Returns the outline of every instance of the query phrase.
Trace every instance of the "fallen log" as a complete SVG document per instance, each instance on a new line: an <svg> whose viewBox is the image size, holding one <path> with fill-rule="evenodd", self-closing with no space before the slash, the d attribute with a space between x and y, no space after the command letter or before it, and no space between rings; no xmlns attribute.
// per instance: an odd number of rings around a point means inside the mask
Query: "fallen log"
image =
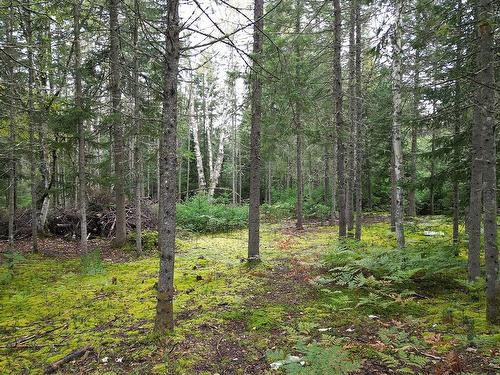
<svg viewBox="0 0 500 375"><path fill-rule="evenodd" d="M51 374L57 371L60 367L69 362L77 359L81 357L86 354L86 353L94 350L92 346L88 346L83 348L77 349L73 351L59 360L47 366L45 370L45 374Z"/></svg>

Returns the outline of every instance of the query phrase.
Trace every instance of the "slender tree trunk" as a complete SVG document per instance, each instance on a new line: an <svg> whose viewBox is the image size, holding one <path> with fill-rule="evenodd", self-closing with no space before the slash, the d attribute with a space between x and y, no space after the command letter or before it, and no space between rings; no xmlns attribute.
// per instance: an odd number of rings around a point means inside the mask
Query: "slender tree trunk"
<svg viewBox="0 0 500 375"><path fill-rule="evenodd" d="M366 187L367 203L367 207L368 211L372 211L373 209L372 192L371 171L371 164L368 157L365 158L366 162ZM366 147L368 148L368 144Z"/></svg>
<svg viewBox="0 0 500 375"><path fill-rule="evenodd" d="M123 129L123 125L121 121L121 99L120 76L119 31L118 14L119 0L109 0L110 26L110 89L112 109L112 124L114 147L115 185L114 187L115 193L116 217L114 245L119 247L124 245L126 241L126 225L125 202L125 167L126 159L124 150Z"/></svg>
<svg viewBox="0 0 500 375"><path fill-rule="evenodd" d="M216 188L221 174L224 156L224 148L226 140L226 127L221 127L220 132L219 145L215 162L215 165L213 166L213 170L210 175L209 197L213 197Z"/></svg>
<svg viewBox="0 0 500 375"><path fill-rule="evenodd" d="M296 132L296 162L297 184L296 218L296 228L299 230L303 230L303 220L304 184L302 166L303 131L301 116L300 94L294 104L295 109L294 112L294 116ZM296 82L299 92L301 87L300 78L300 73L299 64L301 60L300 42L299 38L300 32L301 0L296 0L296 9L295 32L297 36L294 43L295 61L296 67L295 71L296 77Z"/></svg>
<svg viewBox="0 0 500 375"><path fill-rule="evenodd" d="M401 24L402 18L401 0L397 0L395 4L396 25L395 26L393 52L393 118L392 138L394 159L394 175L395 189L394 193L395 197L395 225L397 242L398 248L402 249L405 245L403 222L403 197L401 185L401 181L403 164L403 158L401 142L401 121L402 103L401 94L402 72L401 68L402 62L402 42L401 38L402 30Z"/></svg>
<svg viewBox="0 0 500 375"><path fill-rule="evenodd" d="M140 7L139 6L139 0L134 0L134 15L132 35L134 52L133 53L133 81L132 94L134 99L133 110L133 119L136 138L135 136L134 160L135 162L135 204L136 236L136 250L140 255L142 252L142 207L143 185L143 163L142 150L143 146L142 141L142 122L139 118L140 114L139 81L139 65L138 58L139 54L138 47L138 20Z"/></svg>
<svg viewBox="0 0 500 375"><path fill-rule="evenodd" d="M35 79L34 74L32 24L30 5L30 1L26 0L26 17L25 21L28 64L28 110L29 138L30 150L29 154L30 164L31 200L31 226L32 234L31 238L32 242L32 250L34 253L38 252L38 220L37 197L36 155L35 136L36 129L34 107L34 89Z"/></svg>
<svg viewBox="0 0 500 375"><path fill-rule="evenodd" d="M434 215L435 191L435 155L434 157L435 151L435 139L436 135L435 134L436 130L432 128L431 149L431 156L430 179L430 185L429 189L430 193L430 197L429 205L430 215Z"/></svg>
<svg viewBox="0 0 500 375"><path fill-rule="evenodd" d="M458 143L460 134L460 124L463 119L462 111L460 111L461 103L461 82L457 75L462 73L462 26L463 8L462 1L458 0L457 11L457 30L459 37L457 42L456 63L456 71L457 77L455 83L455 111L456 115L454 127L453 140L453 159L454 169L457 171L460 167L460 148ZM456 246L459 242L459 212L460 208L459 185L459 176L456 171L455 178L453 180L453 242Z"/></svg>
<svg viewBox="0 0 500 375"><path fill-rule="evenodd" d="M236 100L234 86L233 82L232 91L232 98L233 106L231 115L232 131L232 140L233 142L232 153L232 201L233 205L236 205L237 201L237 167L236 163L237 147L237 140L236 117Z"/></svg>
<svg viewBox="0 0 500 375"><path fill-rule="evenodd" d="M420 114L419 110L420 96L420 51L418 46L415 51L413 99L413 112L414 117L411 129L411 154L410 177L410 185L408 195L408 213L410 217L416 217L416 187L417 179L416 181L417 159L417 143L419 120ZM420 16L417 10L416 18L419 25Z"/></svg>
<svg viewBox="0 0 500 375"><path fill-rule="evenodd" d="M355 65L355 74L356 78L355 85L356 122L355 135L355 163L356 168L355 179L356 214L355 237L356 240L361 240L362 222L362 172L363 152L362 148L363 128L362 120L363 115L362 106L362 82L361 65L362 61L361 48L361 27L360 10L361 6L359 1L355 1L356 8L355 12L356 32Z"/></svg>
<svg viewBox="0 0 500 375"><path fill-rule="evenodd" d="M16 187L17 183L16 174L16 159L15 144L16 140L15 127L15 101L14 96L15 90L14 65L12 61L8 59L8 70L10 98L10 102L11 106L8 117L9 125L9 177L8 200L8 232L9 250L14 252L15 240L15 226L16 204ZM9 8L9 15L7 25L7 39L8 47L6 48L7 52L10 56L13 56L14 48L13 27L14 29L14 12L12 1Z"/></svg>
<svg viewBox="0 0 500 375"><path fill-rule="evenodd" d="M210 194L210 189L211 181L213 180L214 168L213 160L212 139L212 128L213 116L211 112L211 110L209 114L209 119L208 126L205 127L206 142L207 148L208 171L209 185L209 196Z"/></svg>
<svg viewBox="0 0 500 375"><path fill-rule="evenodd" d="M187 116L188 116L187 120L188 124L187 141L187 148L189 154L191 151L191 131L193 118L194 114L192 110L192 102L194 102L193 92L192 87L192 83L190 86L188 101L188 111ZM190 190L190 175L191 171L190 170L191 160L190 156L187 157L186 178L186 189L185 200L189 200ZM190 81L193 79L190 77Z"/></svg>
<svg viewBox="0 0 500 375"><path fill-rule="evenodd" d="M328 205L329 201L329 193L330 189L329 172L330 174L329 160L328 145L325 144L323 158L324 156L324 175L323 180L324 184L323 201L325 205Z"/></svg>
<svg viewBox="0 0 500 375"><path fill-rule="evenodd" d="M333 63L334 85L333 90L335 98L335 111L337 150L337 169L338 187L337 191L339 215L339 238L342 239L346 237L346 213L345 168L345 139L346 137L342 112L342 84L341 61L341 46L342 42L341 27L342 24L340 0L333 0L334 10L334 50Z"/></svg>
<svg viewBox="0 0 500 375"><path fill-rule="evenodd" d="M348 73L349 77L348 86L349 103L348 101L349 117L348 144L347 149L347 173L346 196L346 206L347 232L349 237L353 237L354 219L354 177L355 164L354 151L354 145L355 141L354 137L356 129L356 110L355 87L355 26L356 0L352 0L349 5L349 42L348 65Z"/></svg>
<svg viewBox="0 0 500 375"><path fill-rule="evenodd" d="M261 141L261 105L262 87L260 74L257 70L258 65L254 62L253 67L251 105L252 109L251 118L250 145L250 190L249 223L248 258L251 260L260 258L259 250L260 236L259 234L260 230L260 177L261 157L260 153ZM263 35L264 20L263 19L263 0L254 0L254 21L253 48L253 55L255 59L259 59L262 53Z"/></svg>
<svg viewBox="0 0 500 375"><path fill-rule="evenodd" d="M396 221L395 217L396 207L396 183L394 169L394 153L392 147L392 143L391 145L391 172L390 170L391 178L391 213L390 217L391 229L392 232L395 232L396 228Z"/></svg>
<svg viewBox="0 0 500 375"><path fill-rule="evenodd" d="M78 170L79 192L80 229L80 252L86 254L88 249L87 240L87 226L86 203L86 182L85 149L85 128L83 118L82 82L80 65L81 65L80 29L80 8L81 4L79 0L74 1L74 72L75 86L75 102L77 113L78 145Z"/></svg>
<svg viewBox="0 0 500 375"><path fill-rule="evenodd" d="M478 90L479 106L479 124L474 124L483 134L483 176L484 234L486 289L486 301L487 305L486 314L488 322L495 324L500 324L500 294L499 261L497 238L497 206L496 167L496 136L495 132L496 124L495 118L496 114L495 81L495 59L493 25L494 6L492 0L479 0L477 14L478 18L476 22L479 30L479 37L478 70L477 80L479 84Z"/></svg>
<svg viewBox="0 0 500 375"><path fill-rule="evenodd" d="M330 221L332 225L333 225L337 217L337 158L337 138L335 129L335 125L332 131L332 172L331 177L332 175L331 192L331 212Z"/></svg>
<svg viewBox="0 0 500 375"><path fill-rule="evenodd" d="M156 315L154 331L161 336L167 331L173 331L174 327L173 307L174 289L174 264L176 227L177 165L176 137L177 133L177 100L178 68L180 52L178 0L170 0L167 5L165 40L164 80L163 101L163 123L161 137L160 177L161 181L161 194L159 202L159 239L160 261Z"/></svg>
<svg viewBox="0 0 500 375"><path fill-rule="evenodd" d="M200 147L198 123L196 119L195 121L191 121L191 129L193 137L194 146L196 161L197 170L198 178L198 188L202 191L206 190L206 183L204 171L203 166L203 161ZM190 105L191 105L191 113L194 113L194 97L193 100Z"/></svg>

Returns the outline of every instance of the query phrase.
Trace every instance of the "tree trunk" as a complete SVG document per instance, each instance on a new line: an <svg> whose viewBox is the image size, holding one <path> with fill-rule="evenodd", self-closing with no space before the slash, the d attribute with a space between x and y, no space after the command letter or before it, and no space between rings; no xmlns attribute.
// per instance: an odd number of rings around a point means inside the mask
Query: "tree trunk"
<svg viewBox="0 0 500 375"><path fill-rule="evenodd" d="M477 80L480 85L478 89L479 107L478 123L473 125L483 132L483 180L484 228L485 264L486 284L486 301L487 305L486 316L489 323L500 324L500 295L499 262L497 243L497 206L496 175L496 136L495 131L496 123L495 72L494 68L495 60L493 29L493 21L494 9L493 2L489 0L479 0L477 14L478 18L476 22L479 30L479 37L478 70Z"/></svg>
<svg viewBox="0 0 500 375"><path fill-rule="evenodd" d="M462 22L463 14L462 1L459 0L457 7L457 32L459 36L457 43L456 60L456 71L457 77L455 83L455 109L456 117L454 126L453 141L453 166L456 171L460 168L460 148L458 143L460 134L460 124L463 120L462 110L460 110L461 104L461 83L458 76L462 71ZM458 245L459 241L459 212L460 208L459 185L459 176L457 172L455 172L456 174L453 180L453 232L452 237L454 245Z"/></svg>
<svg viewBox="0 0 500 375"><path fill-rule="evenodd" d="M393 118L392 139L394 159L394 175L395 189L394 193L395 199L395 210L394 214L397 243L399 249L404 248L405 244L403 221L403 197L402 193L401 182L403 163L403 158L401 140L401 122L402 102L401 95L402 73L401 67L402 51L402 43L401 39L402 29L401 25L402 19L402 12L400 0L395 2L395 10L396 22L394 34L393 69Z"/></svg>
<svg viewBox="0 0 500 375"><path fill-rule="evenodd" d="M118 8L119 0L109 0L110 26L110 88L112 111L112 124L114 148L115 184L114 188L115 192L116 217L114 246L124 246L126 239L125 189L125 175L124 177L126 159L124 151L123 128L121 121L121 107L120 68L120 55L119 50L120 46L119 37Z"/></svg>
<svg viewBox="0 0 500 375"><path fill-rule="evenodd" d="M250 148L250 189L249 222L248 255L249 260L259 259L259 245L260 219L259 215L260 203L260 174L261 158L260 154L261 132L261 103L262 89L260 73L257 69L258 64L254 62L253 65L251 103L252 112L251 117ZM262 53L263 35L264 20L263 19L263 0L254 0L254 23L253 46L253 53L254 59L259 59Z"/></svg>
<svg viewBox="0 0 500 375"><path fill-rule="evenodd" d="M8 199L8 232L9 250L13 252L15 250L14 246L15 234L16 190L17 181L16 176L16 159L15 144L16 140L15 131L15 104L14 95L15 91L14 68L13 61L8 60L8 69L10 100L11 110L10 108L8 117L9 125L9 176ZM14 48L13 28L14 26L14 14L13 3L11 2L9 9L9 15L7 25L7 39L8 47L6 48L7 52L10 56L13 56Z"/></svg>
<svg viewBox="0 0 500 375"><path fill-rule="evenodd" d="M81 65L80 29L80 1L74 2L74 68L75 90L75 103L77 114L78 144L78 170L79 192L80 229L80 253L86 254L88 249L87 240L87 226L86 203L86 187L85 154L85 130L83 118L82 82L80 65Z"/></svg>
<svg viewBox="0 0 500 375"><path fill-rule="evenodd" d="M396 183L394 169L394 154L393 149L391 143L391 169L390 173L391 177L391 207L390 218L391 232L395 232L396 228L395 220L396 204Z"/></svg>
<svg viewBox="0 0 500 375"><path fill-rule="evenodd" d="M349 40L348 63L348 74L349 78L348 85L348 89L349 103L348 101L349 117L348 144L347 149L347 173L346 196L346 208L347 232L349 237L353 237L354 219L354 201L353 197L354 193L354 172L355 168L354 149L354 136L356 129L356 109L355 86L355 32L356 0L352 0L349 5Z"/></svg>
<svg viewBox="0 0 500 375"><path fill-rule="evenodd" d="M435 134L436 130L432 128L431 149L431 155L430 178L430 184L429 189L430 193L429 200L429 207L430 215L434 215L435 187L435 156L434 158L435 150L435 139L436 135Z"/></svg>
<svg viewBox="0 0 500 375"><path fill-rule="evenodd" d="M143 163L142 150L143 146L142 141L142 122L139 118L140 114L139 81L139 65L138 58L139 54L138 47L138 28L139 6L139 0L134 0L134 15L132 35L134 52L133 53L133 82L132 93L134 101L133 108L133 120L135 132L134 165L135 163L135 204L136 234L136 250L140 255L142 252L142 207L143 185Z"/></svg>
<svg viewBox="0 0 500 375"><path fill-rule="evenodd" d="M330 188L329 173L330 173L329 160L328 146L326 143L324 147L324 152L323 156L324 160L324 175L323 180L324 184L323 201L324 205L327 206L329 202L329 192Z"/></svg>
<svg viewBox="0 0 500 375"><path fill-rule="evenodd" d="M411 132L411 154L410 177L410 183L408 195L408 213L410 217L416 217L416 191L417 151L417 143L419 120L420 114L419 110L420 96L420 51L418 46L415 50L414 75L413 100L413 114L414 118L412 123ZM416 19L417 17L417 26L419 23L420 16L417 9Z"/></svg>
<svg viewBox="0 0 500 375"><path fill-rule="evenodd" d="M178 0L170 0L167 5L165 40L164 80L163 101L163 124L160 138L161 144L160 170L161 188L161 194L159 202L159 239L160 261L156 314L154 331L159 335L163 335L166 331L173 331L174 325L173 312L175 240L176 230L177 162L176 138L177 134L177 98L178 68L180 52Z"/></svg>
<svg viewBox="0 0 500 375"><path fill-rule="evenodd" d="M202 191L206 190L206 183L204 171L203 166L203 161L200 147L198 123L197 119L190 122L194 145L198 178L198 188ZM194 96L190 106L190 110L191 114L194 114ZM190 118L192 119L192 115Z"/></svg>
<svg viewBox="0 0 500 375"><path fill-rule="evenodd" d="M26 0L26 17L25 21L28 65L28 112L29 134L29 140L30 150L29 154L30 164L31 202L31 228L32 234L31 238L32 242L32 251L36 253L38 250L38 220L37 197L36 155L35 136L36 129L34 105L33 101L34 91L34 74L32 25L30 5L30 1Z"/></svg>
<svg viewBox="0 0 500 375"><path fill-rule="evenodd" d="M304 184L302 166L303 131L303 128L301 118L301 95L300 92L294 104L294 120L296 131L296 163L297 185L296 217L296 228L299 230L303 230L303 220ZM296 0L296 7L295 32L297 36L294 41L295 63L295 73L296 77L295 81L299 91L301 86L299 63L301 62L300 39L299 41L300 29L301 5L301 0Z"/></svg>
<svg viewBox="0 0 500 375"><path fill-rule="evenodd" d="M362 222L362 167L363 153L362 146L363 130L362 119L363 115L362 108L362 81L361 66L362 62L361 45L361 27L360 10L361 6L359 1L355 1L356 10L355 11L356 33L355 62L355 93L356 115L355 142L355 164L356 168L355 179L355 192L356 202L355 206L356 210L355 240L361 240Z"/></svg>
<svg viewBox="0 0 500 375"><path fill-rule="evenodd" d="M208 193L209 197L213 197L216 188L221 174L224 156L224 148L226 140L226 129L224 125L220 130L220 134L219 145L215 162L215 165L213 166L213 170L210 174L210 184Z"/></svg>
<svg viewBox="0 0 500 375"><path fill-rule="evenodd" d="M346 137L342 112L342 84L341 61L341 45L342 41L341 30L341 24L342 26L340 0L333 0L334 10L334 46L333 67L334 83L333 92L335 97L335 101L334 105L335 113L337 148L337 169L338 187L337 191L339 215L339 239L346 238L346 202L345 179L345 139Z"/></svg>

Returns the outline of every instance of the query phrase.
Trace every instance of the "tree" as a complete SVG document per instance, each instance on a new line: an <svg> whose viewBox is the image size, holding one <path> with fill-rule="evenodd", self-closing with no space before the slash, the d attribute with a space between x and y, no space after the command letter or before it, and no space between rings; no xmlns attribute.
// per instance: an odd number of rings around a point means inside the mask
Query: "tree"
<svg viewBox="0 0 500 375"><path fill-rule="evenodd" d="M76 0L74 4L74 68L75 90L75 105L77 114L76 118L77 123L78 141L78 169L79 191L80 228L80 250L83 254L87 252L87 226L86 203L86 187L85 154L85 129L83 117L82 88L82 82L80 69L81 61L80 32L80 9L81 5L80 0Z"/></svg>
<svg viewBox="0 0 500 375"><path fill-rule="evenodd" d="M402 102L401 95L402 73L401 67L402 51L402 42L401 38L402 30L401 24L402 16L402 9L400 0L396 0L395 5L395 12L396 22L394 26L393 49L393 69L392 73L393 85L393 117L392 140L393 159L394 161L393 167L394 179L393 193L395 198L394 216L395 220L395 226L398 248L402 249L405 245L403 223L403 208L401 183L403 163L403 158L401 140L401 120Z"/></svg>
<svg viewBox="0 0 500 375"><path fill-rule="evenodd" d="M28 71L28 97L27 99L29 131L29 143L30 147L29 156L30 168L31 202L31 232L32 252L38 252L38 220L37 197L37 176L36 172L37 166L35 154L36 153L35 138L36 127L35 120L34 95L35 75L33 57L33 37L30 1L27 0L24 7L25 16L24 17L24 30L27 47Z"/></svg>
<svg viewBox="0 0 500 375"><path fill-rule="evenodd" d="M474 119L473 127L482 134L483 142L482 167L483 171L482 176L483 180L484 228L485 263L486 275L486 297L487 307L486 316L489 323L500 324L500 291L499 268L497 237L497 200L496 177L496 138L495 107L496 103L495 92L495 60L493 26L493 21L492 17L494 8L492 0L480 0L477 4L477 16L476 23L479 34L479 41L477 61L478 103L478 114Z"/></svg>
<svg viewBox="0 0 500 375"><path fill-rule="evenodd" d="M180 31L179 18L179 0L170 0L167 4L165 39L163 106L163 114L160 151L160 173L161 193L159 203L159 239L160 261L155 324L154 330L158 334L162 334L166 331L173 331L174 327L173 309L174 287L174 270L176 225L177 179L177 91L179 67L180 47L179 35Z"/></svg>
<svg viewBox="0 0 500 375"><path fill-rule="evenodd" d="M260 213L260 176L261 158L260 153L261 131L261 106L262 86L260 73L258 69L258 63L254 62L252 70L251 113L250 155L250 180L249 227L248 250L248 260L256 260L260 258L259 249ZM255 0L254 5L254 21L253 44L253 58L258 62L262 52L262 36L264 24L263 13L263 0Z"/></svg>
<svg viewBox="0 0 500 375"><path fill-rule="evenodd" d="M363 133L363 120L362 97L362 75L361 66L362 62L361 45L361 6L359 1L354 1L356 9L355 10L356 35L355 58L355 104L356 108L355 119L356 123L355 134L355 153L356 157L355 162L356 167L355 174L355 195L356 199L355 204L356 214L355 237L356 240L361 240L362 222L362 175L363 153L362 145Z"/></svg>
<svg viewBox="0 0 500 375"><path fill-rule="evenodd" d="M133 120L135 132L134 159L135 163L135 197L134 202L135 206L136 226L136 249L138 253L142 253L142 211L143 181L143 161L142 150L143 146L142 137L142 120L139 119L140 113L139 82L139 60L138 39L138 21L140 8L139 5L139 0L134 0L134 11L132 31L133 57L132 67L133 71L132 95L134 100L133 107Z"/></svg>
<svg viewBox="0 0 500 375"><path fill-rule="evenodd" d="M334 82L333 86L334 102L334 114L336 127L337 143L337 182L338 184L337 193L339 216L339 238L342 239L346 237L346 203L345 180L345 139L346 137L342 112L342 86L341 49L342 39L341 28L342 24L340 0L333 0L334 10L334 31L333 54L333 70Z"/></svg>
<svg viewBox="0 0 500 375"><path fill-rule="evenodd" d="M8 65L8 78L10 86L11 99L10 104L11 108L9 112L8 123L9 121L9 175L8 198L8 238L10 251L14 251L15 224L16 206L16 198L15 194L17 182L16 175L16 168L15 145L16 140L14 111L15 105L14 94L15 90L14 67L13 61L9 58ZM13 3L11 2L9 9L9 16L7 22L7 42L8 46L6 49L9 56L13 56L14 44L13 30L14 26L14 14Z"/></svg>
<svg viewBox="0 0 500 375"><path fill-rule="evenodd" d="M115 246L121 246L125 244L126 240L125 186L125 167L126 159L124 150L123 129L123 125L121 121L121 99L120 76L120 48L118 14L119 0L109 0L110 30L110 77L111 111L113 136L114 154L115 183L114 187L115 193L116 218L115 231Z"/></svg>
<svg viewBox="0 0 500 375"><path fill-rule="evenodd" d="M296 216L297 217L296 226L297 230L303 230L303 211L304 191L304 187L302 167L303 130L303 126L301 118L301 111L302 113L301 102L302 99L300 93L301 89L300 76L300 70L301 54L299 41L300 31L300 19L302 11L302 7L301 0L296 0L295 31L296 35L294 44L295 62L295 80L297 87L298 93L295 93L295 99L293 105L293 118L296 131L296 163L297 185Z"/></svg>

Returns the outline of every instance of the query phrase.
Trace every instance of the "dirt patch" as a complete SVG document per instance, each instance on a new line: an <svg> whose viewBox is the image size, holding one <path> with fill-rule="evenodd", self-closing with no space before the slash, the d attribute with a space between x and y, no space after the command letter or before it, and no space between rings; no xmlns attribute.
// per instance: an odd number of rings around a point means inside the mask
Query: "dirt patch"
<svg viewBox="0 0 500 375"><path fill-rule="evenodd" d="M75 240L67 240L55 237L41 238L38 241L38 253L49 258L68 259L72 259L80 257L79 242ZM101 254L103 260L118 263L129 261L134 258L135 254L127 252L122 249L112 247L110 239L92 239L88 241L88 247L89 251L100 250ZM32 254L32 246L30 240L20 240L15 243L16 250L25 255ZM5 240L0 243L0 259L8 250L8 244Z"/></svg>

